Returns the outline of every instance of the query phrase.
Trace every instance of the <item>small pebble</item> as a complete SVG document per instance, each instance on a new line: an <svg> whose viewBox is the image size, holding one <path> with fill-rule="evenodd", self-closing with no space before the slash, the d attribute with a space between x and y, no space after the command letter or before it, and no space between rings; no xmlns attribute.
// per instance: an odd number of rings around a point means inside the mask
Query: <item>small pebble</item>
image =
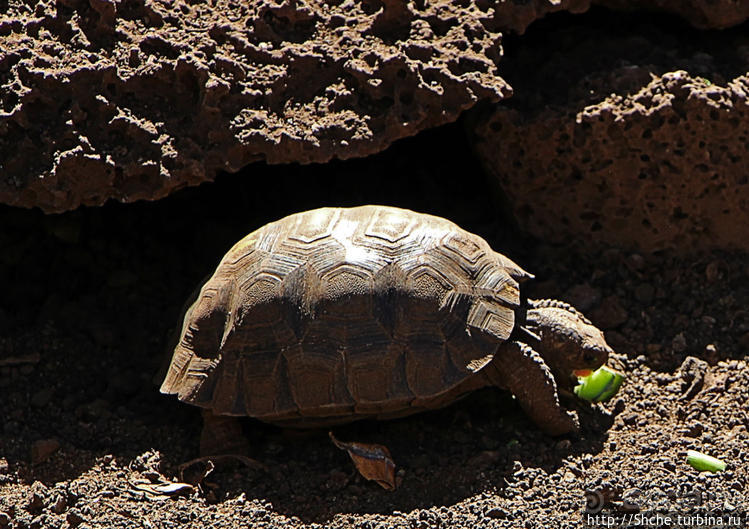
<svg viewBox="0 0 749 529"><path fill-rule="evenodd" d="M673 338L672 343L672 347L673 351L679 353L687 351L687 344L686 339L683 332L678 334Z"/></svg>
<svg viewBox="0 0 749 529"><path fill-rule="evenodd" d="M628 313L617 296L613 295L603 299L600 304L590 315L591 320L602 330L607 330L617 328L627 321L628 317Z"/></svg>
<svg viewBox="0 0 749 529"><path fill-rule="evenodd" d="M162 478L161 474L160 473L153 470L145 470L147 471L143 472L143 476L149 480L153 483L157 483L161 482Z"/></svg>
<svg viewBox="0 0 749 529"><path fill-rule="evenodd" d="M713 261L706 266L705 272L708 282L713 283L717 281L722 278L721 261Z"/></svg>
<svg viewBox="0 0 749 529"><path fill-rule="evenodd" d="M37 481L32 484L31 489L26 506L26 510L31 513L34 514L40 513L44 507L44 497L47 493L47 489L42 482Z"/></svg>
<svg viewBox="0 0 749 529"><path fill-rule="evenodd" d="M582 283L572 287L564 294L564 299L583 313L591 309L601 301L601 291L598 289L593 287L587 283Z"/></svg>
<svg viewBox="0 0 749 529"><path fill-rule="evenodd" d="M485 512L487 517L494 519L504 519L509 517L510 513L506 510L500 507L494 507Z"/></svg>
<svg viewBox="0 0 749 529"><path fill-rule="evenodd" d="M61 495L57 495L52 502L50 508L53 513L57 514L61 514L66 510L67 504L65 497Z"/></svg>
<svg viewBox="0 0 749 529"><path fill-rule="evenodd" d="M502 458L502 453L499 451L483 451L467 460L466 466L472 468L485 468L497 464Z"/></svg>
<svg viewBox="0 0 749 529"><path fill-rule="evenodd" d="M638 271L643 269L645 265L645 260L643 256L639 254L634 253L627 257L625 262L626 266L632 270Z"/></svg>
<svg viewBox="0 0 749 529"><path fill-rule="evenodd" d="M58 440L54 439L42 439L34 442L31 447L31 461L32 465L37 465L44 462L60 448L60 444Z"/></svg>
<svg viewBox="0 0 749 529"><path fill-rule="evenodd" d="M68 513L66 516L66 519L70 527L76 527L80 525L84 520L83 516L77 509L73 508Z"/></svg>

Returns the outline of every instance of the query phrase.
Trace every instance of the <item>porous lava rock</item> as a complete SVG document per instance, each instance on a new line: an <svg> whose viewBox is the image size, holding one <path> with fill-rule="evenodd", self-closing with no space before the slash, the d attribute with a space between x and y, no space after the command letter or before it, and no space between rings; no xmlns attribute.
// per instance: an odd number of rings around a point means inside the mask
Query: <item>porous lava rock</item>
<svg viewBox="0 0 749 529"><path fill-rule="evenodd" d="M531 22L553 11L583 12L589 8L592 0L413 0L265 0L196 2L191 0L0 0L0 202L58 212L84 205L98 205L110 198L125 201L160 198L174 190L211 179L221 170L236 171L254 161L310 163L364 156L381 151L396 140L451 121L480 101L498 101L512 93L497 67L502 54L502 30L521 34ZM700 27L725 27L748 17L749 0L599 0L603 4L630 10L645 7L678 13Z"/></svg>
<svg viewBox="0 0 749 529"><path fill-rule="evenodd" d="M749 248L746 227L749 223L749 75L740 75L721 86L681 70L654 76L649 69L630 66L608 71L610 77L584 83L588 97L620 83L632 85L639 79L643 86L630 92L616 91L594 103L585 103L583 97L563 107L546 107L532 114L516 108L499 107L478 126L476 148L487 170L495 177L507 195L519 224L531 233L550 242L587 244L594 242L651 252L667 248L682 252L718 248Z"/></svg>
<svg viewBox="0 0 749 529"><path fill-rule="evenodd" d="M499 100L511 91L496 69L501 53L501 33L490 29L491 5L485 2L370 0L272 0L195 2L184 0L51 0L42 1L0 0L0 75L0 201L17 206L37 206L47 212L58 212L82 205L99 205L110 197L123 201L160 198L173 190L213 178L219 170L235 171L254 161L311 163L366 155L380 151L395 140L450 121L480 100Z"/></svg>

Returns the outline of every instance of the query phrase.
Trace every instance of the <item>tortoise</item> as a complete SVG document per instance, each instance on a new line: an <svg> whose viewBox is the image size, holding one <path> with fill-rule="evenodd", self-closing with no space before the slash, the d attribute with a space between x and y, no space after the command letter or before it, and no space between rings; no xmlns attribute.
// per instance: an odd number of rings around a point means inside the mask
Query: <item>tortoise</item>
<svg viewBox="0 0 749 529"><path fill-rule="evenodd" d="M313 428L370 418L387 419L443 407L479 388L493 385L511 391L526 414L546 433L558 436L579 429L576 414L561 407L557 386L571 387L574 370L592 370L606 362L610 350L601 331L570 305L556 300L530 300L520 296L519 283L534 277L508 258L492 250L485 240L442 218L393 207L369 205L351 208L322 208L291 215L252 232L229 250L186 312L161 393L176 394L180 400L204 408L205 423L200 447L204 455L239 449L235 417L249 416L284 427Z"/></svg>

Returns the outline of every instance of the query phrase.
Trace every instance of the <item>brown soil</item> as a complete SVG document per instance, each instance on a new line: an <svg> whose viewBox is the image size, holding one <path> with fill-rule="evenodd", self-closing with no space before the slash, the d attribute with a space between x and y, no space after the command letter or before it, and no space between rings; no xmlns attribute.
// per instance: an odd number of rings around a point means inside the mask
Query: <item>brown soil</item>
<svg viewBox="0 0 749 529"><path fill-rule="evenodd" d="M694 514L694 499L701 498L703 509L742 508L747 479L749 371L745 363L749 337L749 267L746 255L715 253L676 258L665 255L644 256L612 250L584 260L563 247L548 246L522 238L483 191L487 186L457 126L449 126L397 144L377 157L310 168L253 166L254 183L241 175L220 177L219 182L180 192L158 203L116 204L54 216L8 208L0 208L0 288L0 527L320 527L579 527L586 504L604 503L606 509L663 508ZM548 438L530 424L507 394L488 389L444 410L390 422L363 422L334 430L339 439L387 444L397 462L400 488L389 493L355 475L347 455L332 446L325 431L298 434L247 420L252 454L267 470L228 464L208 475L199 489L172 497L146 494L143 485L178 480L178 465L198 455L199 411L159 394L153 380L184 299L233 242L253 228L288 213L322 205L354 205L368 202L387 203L445 216L481 235L539 277L525 289L532 296L551 295L574 302L602 327L619 354L611 362L625 370L629 380L611 403L589 407L578 404L584 429L578 437ZM685 463L686 449L697 449L725 459L729 468L720 474L700 474Z"/></svg>

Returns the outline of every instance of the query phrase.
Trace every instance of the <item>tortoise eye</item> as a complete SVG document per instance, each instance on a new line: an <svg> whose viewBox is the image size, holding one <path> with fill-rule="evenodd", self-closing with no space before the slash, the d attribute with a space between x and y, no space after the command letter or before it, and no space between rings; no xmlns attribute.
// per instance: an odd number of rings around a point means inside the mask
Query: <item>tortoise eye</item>
<svg viewBox="0 0 749 529"><path fill-rule="evenodd" d="M590 352L586 352L583 357L583 360L586 365L593 364L596 360L596 358L594 354Z"/></svg>

